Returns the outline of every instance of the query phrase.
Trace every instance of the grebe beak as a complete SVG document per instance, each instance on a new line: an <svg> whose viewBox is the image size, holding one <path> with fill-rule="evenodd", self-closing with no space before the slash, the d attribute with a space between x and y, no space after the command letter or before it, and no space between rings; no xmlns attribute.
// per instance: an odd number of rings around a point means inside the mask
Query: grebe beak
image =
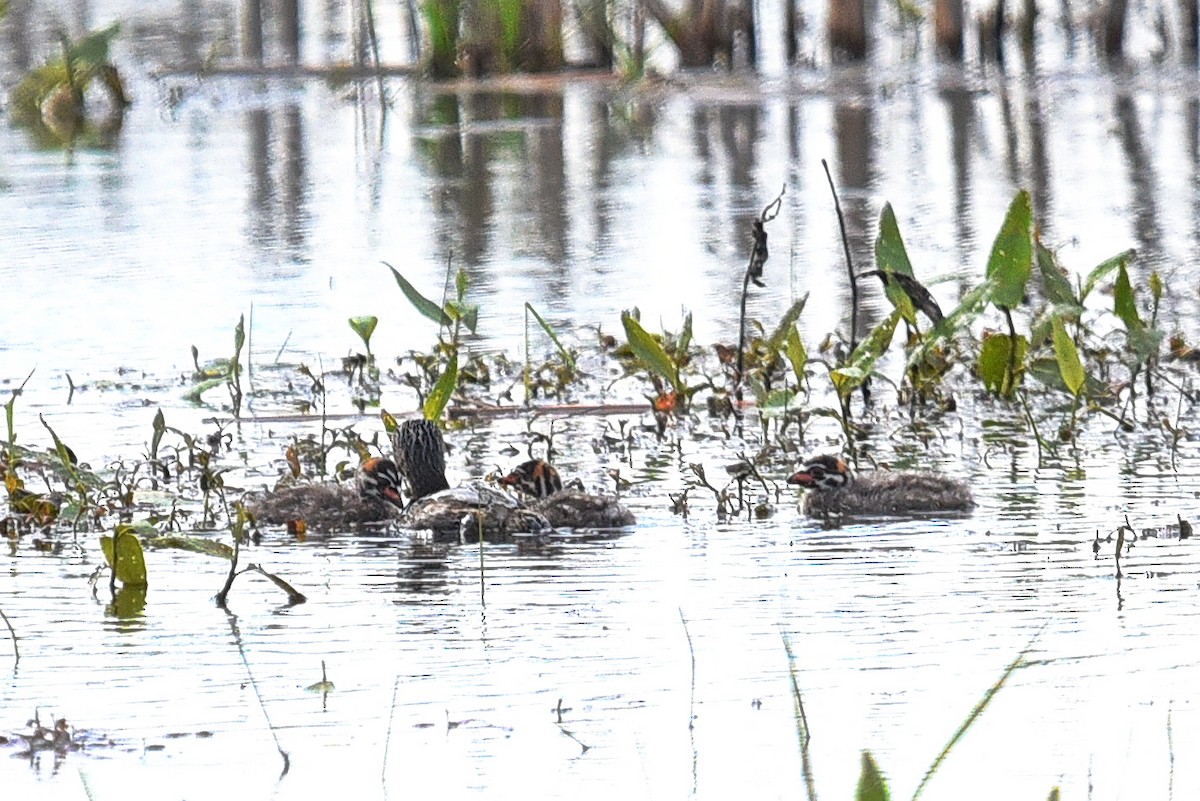
<svg viewBox="0 0 1200 801"><path fill-rule="evenodd" d="M401 508L404 508L404 502L398 490L395 486L387 486L382 489L382 495L385 500Z"/></svg>
<svg viewBox="0 0 1200 801"><path fill-rule="evenodd" d="M788 478L786 483L791 484L799 485L806 488L813 488L817 486L817 483L810 473L801 470Z"/></svg>

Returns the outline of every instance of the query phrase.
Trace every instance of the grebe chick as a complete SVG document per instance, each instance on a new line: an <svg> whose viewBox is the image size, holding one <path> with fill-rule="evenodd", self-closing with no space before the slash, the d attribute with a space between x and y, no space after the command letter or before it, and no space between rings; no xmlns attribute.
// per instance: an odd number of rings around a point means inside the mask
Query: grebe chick
<svg viewBox="0 0 1200 801"><path fill-rule="evenodd" d="M515 487L530 498L529 508L544 515L552 526L568 528L618 528L635 524L636 520L633 514L614 497L590 494L580 489L564 486L558 471L545 460L535 459L520 464L501 480L501 484Z"/></svg>
<svg viewBox="0 0 1200 801"><path fill-rule="evenodd" d="M431 530L438 539L459 539L460 533L468 540L482 527L484 538L503 541L522 533L539 533L552 527L544 516L530 509L507 493L477 482L450 489L445 476L445 446L442 433L435 423L421 419L405 421L397 432L394 443L400 472L407 483L412 499L400 516L400 526L412 529Z"/></svg>
<svg viewBox="0 0 1200 801"><path fill-rule="evenodd" d="M366 460L359 468L355 485L332 483L293 483L280 485L268 493L250 498L248 506L259 523L275 525L303 521L307 527L319 530L329 530L391 519L403 505L399 490L400 477L395 464L390 459L377 457Z"/></svg>
<svg viewBox="0 0 1200 801"><path fill-rule="evenodd" d="M813 457L797 472L787 479L788 484L796 484L808 489L803 502L803 512L811 516L844 515L916 515L939 512L961 512L970 510L975 504L970 487L964 482L934 473L874 471L857 477L842 459L832 454Z"/></svg>

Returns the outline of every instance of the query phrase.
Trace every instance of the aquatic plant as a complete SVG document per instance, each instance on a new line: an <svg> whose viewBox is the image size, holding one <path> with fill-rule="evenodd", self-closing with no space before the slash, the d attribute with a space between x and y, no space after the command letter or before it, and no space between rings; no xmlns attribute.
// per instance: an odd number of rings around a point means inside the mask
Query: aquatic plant
<svg viewBox="0 0 1200 801"><path fill-rule="evenodd" d="M121 127L125 110L130 104L117 68L109 61L109 47L121 29L115 24L102 30L90 33L72 43L60 33L62 55L57 59L28 72L12 91L10 108L14 121L34 134L38 141L48 146L70 146L82 135L86 135L91 143L100 144ZM102 113L89 117L87 106L104 102ZM105 94L103 100L96 96L98 88ZM90 95L94 100L85 102Z"/></svg>
<svg viewBox="0 0 1200 801"><path fill-rule="evenodd" d="M423 399L421 403L423 415L430 420L439 419L453 394L467 375L479 375L478 365L475 373L460 372L460 354L462 343L462 328L474 334L478 321L479 306L466 302L466 296L469 285L469 277L463 269L457 271L454 282L455 298L447 300L440 306L424 296L392 266L384 262L391 272L404 295L419 313L439 325L439 339L432 359L414 360L424 368L426 382L409 381ZM443 333L448 327L450 331L449 339L444 338Z"/></svg>
<svg viewBox="0 0 1200 801"><path fill-rule="evenodd" d="M245 315L242 314L234 330L234 352L228 359L219 359L207 364L202 368L198 363L199 350L194 344L191 349L195 371L192 377L195 383L184 395L185 399L197 404L202 403L202 395L210 389L223 385L227 387L230 395L231 411L235 420L240 420L242 402L244 396L241 383L241 354L246 342Z"/></svg>
<svg viewBox="0 0 1200 801"><path fill-rule="evenodd" d="M650 334L640 324L640 310L635 309L621 313L621 321L627 335L627 343L613 352L629 375L644 373L654 388L655 395L649 397L653 411L662 416L689 409L693 395L711 386L710 382L688 385L684 371L699 352L692 344L692 316L690 312L685 315L681 332L676 336L665 331L661 334Z"/></svg>
<svg viewBox="0 0 1200 801"><path fill-rule="evenodd" d="M360 316L349 318L348 322L351 328L362 340L366 353L355 353L342 359L342 371L359 393L352 398L352 403L363 413L367 406L377 406L381 399L381 374L370 346L370 340L378 324L378 318L374 316ZM355 384L355 375L359 378Z"/></svg>
<svg viewBox="0 0 1200 801"><path fill-rule="evenodd" d="M460 21L460 3L456 0L424 0L420 4L421 13L425 21L430 47L426 62L426 69L431 76L437 78L452 77L458 75L458 44Z"/></svg>
<svg viewBox="0 0 1200 801"><path fill-rule="evenodd" d="M551 325L542 317L530 303L525 302L525 359L523 377L526 404L530 403L540 389L543 394L552 394L556 397L561 397L566 387L579 377L575 354L565 347ZM552 357L541 364L536 370L532 369L529 329L529 316L534 318L555 347L556 359Z"/></svg>
<svg viewBox="0 0 1200 801"><path fill-rule="evenodd" d="M911 798L916 801L953 750L988 707L1015 672L1028 664L1027 655L1041 632L1040 628L1030 642L1005 668L964 719L926 770ZM798 677L796 656L786 632L781 634L789 669L795 720L801 753L802 773L809 799L815 798L814 778L808 748L811 736ZM860 774L855 795L856 801L874 801L890 798L890 792L885 777L870 751L864 749L862 753ZM1051 799L1057 798L1058 788L1054 788L1049 795Z"/></svg>

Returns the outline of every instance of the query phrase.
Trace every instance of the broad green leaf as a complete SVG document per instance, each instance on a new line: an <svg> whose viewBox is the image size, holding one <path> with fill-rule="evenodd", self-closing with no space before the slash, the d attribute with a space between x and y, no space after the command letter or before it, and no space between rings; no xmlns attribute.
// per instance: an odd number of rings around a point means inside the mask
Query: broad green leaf
<svg viewBox="0 0 1200 801"><path fill-rule="evenodd" d="M989 391L1010 396L1020 384L1025 364L1025 359L1028 348L1028 340L1023 336L1018 335L1015 343L1016 353L1012 352L1013 344L1008 334L998 333L985 334L981 347L978 368L985 387ZM1011 385L1006 385L1006 376L1011 358L1015 366Z"/></svg>
<svg viewBox="0 0 1200 801"><path fill-rule="evenodd" d="M396 282L412 306L421 314L432 321L443 326L450 326L453 322L443 309L437 304L426 298L392 266L386 262L382 262L393 274Z"/></svg>
<svg viewBox="0 0 1200 801"><path fill-rule="evenodd" d="M875 242L876 269L899 273L915 277L898 225L891 203L885 203L880 217L879 232Z"/></svg>
<svg viewBox="0 0 1200 801"><path fill-rule="evenodd" d="M868 336L856 348L845 366L831 370L831 376L838 394L843 398L847 397L869 377L877 360L886 350L891 342L897 325L901 317L901 310L895 309L891 314L877 325Z"/></svg>
<svg viewBox="0 0 1200 801"><path fill-rule="evenodd" d="M1052 323L1054 347L1056 357L1063 380L1070 392L1077 397L1085 384L1086 375L1074 342L1067 332L1061 318L1056 317Z"/></svg>
<svg viewBox="0 0 1200 801"><path fill-rule="evenodd" d="M989 300L1002 309L1014 309L1022 303L1026 284L1031 274L1033 259L1033 222L1030 193L1026 190L1021 190L1012 201L1003 224L995 240L987 265L986 276L993 284Z"/></svg>
<svg viewBox="0 0 1200 801"><path fill-rule="evenodd" d="M445 311L449 319L460 322L473 334L476 329L479 309L477 305L462 302L455 300L447 301Z"/></svg>
<svg viewBox="0 0 1200 801"><path fill-rule="evenodd" d="M120 26L117 22L106 28L89 34L72 44L69 50L71 59L84 62L92 66L97 66L107 63L109 59L108 53L110 44L120 31Z"/></svg>
<svg viewBox="0 0 1200 801"><path fill-rule="evenodd" d="M891 797L885 780L870 752L863 750L861 758L861 769L855 797L855 801L888 801Z"/></svg>
<svg viewBox="0 0 1200 801"><path fill-rule="evenodd" d="M1144 361L1158 353L1165 334L1162 330L1143 326L1128 332L1128 344L1140 361Z"/></svg>
<svg viewBox="0 0 1200 801"><path fill-rule="evenodd" d="M875 253L876 269L884 273L897 273L913 277L914 273L890 203L885 203L880 215L879 232L875 241ZM912 326L917 323L915 306L901 286L883 276L885 294L894 307L901 310L904 319Z"/></svg>
<svg viewBox="0 0 1200 801"><path fill-rule="evenodd" d="M573 371L575 370L575 364L573 356L570 353L561 343L558 337L553 329L536 310L530 303L526 302L525 305L526 310L532 315L542 328L555 346L564 363Z"/></svg>
<svg viewBox="0 0 1200 801"><path fill-rule="evenodd" d="M235 550L228 544L204 537L195 537L182 535L169 534L146 537L143 543L144 548L155 550L165 549L178 550L232 560Z"/></svg>
<svg viewBox="0 0 1200 801"><path fill-rule="evenodd" d="M348 322L353 331L358 335L363 342L366 349L370 351L370 340L378 323L378 318L375 316L358 316L349 318Z"/></svg>
<svg viewBox="0 0 1200 801"><path fill-rule="evenodd" d="M795 329L795 323L805 308L809 293L807 293L802 297L794 302L781 319L777 327L766 342L771 353L778 352Z"/></svg>
<svg viewBox="0 0 1200 801"><path fill-rule="evenodd" d="M1079 302L1083 303L1097 284L1118 268L1127 265L1136 257L1136 250L1130 249L1106 260L1094 268L1085 278L1080 291Z"/></svg>
<svg viewBox="0 0 1200 801"><path fill-rule="evenodd" d="M623 311L621 318L631 350L646 367L668 381L677 392L682 389L676 367L660 343L650 335L630 313Z"/></svg>
<svg viewBox="0 0 1200 801"><path fill-rule="evenodd" d="M1024 371L1025 375L1054 390L1068 395L1073 394L1069 387L1065 384L1057 359L1049 356L1030 360L1026 365ZM1085 383L1080 395L1092 401L1107 402L1115 399L1110 388L1103 382L1093 376L1085 374Z"/></svg>
<svg viewBox="0 0 1200 801"><path fill-rule="evenodd" d="M1124 324L1128 333L1142 328L1143 324L1137 309L1136 300L1125 264L1121 263L1119 267L1117 277L1114 284L1114 312Z"/></svg>
<svg viewBox="0 0 1200 801"><path fill-rule="evenodd" d="M133 526L122 524L117 527L114 536L101 536L101 547L109 566L114 570L117 580L127 587L147 587L147 572L142 548Z"/></svg>
<svg viewBox="0 0 1200 801"><path fill-rule="evenodd" d="M1053 304L1079 306L1080 302L1074 292L1070 282L1060 267L1054 253L1039 242L1036 245L1037 262L1041 279L1043 291L1048 301Z"/></svg>
<svg viewBox="0 0 1200 801"><path fill-rule="evenodd" d="M426 419L435 421L439 419L457 385L458 377L458 360L457 353L453 353L443 373L438 379L426 400L423 409L423 414Z"/></svg>
<svg viewBox="0 0 1200 801"><path fill-rule="evenodd" d="M803 385L805 378L805 372L807 361L807 353L797 326L793 326L788 334L786 351L786 355L792 367L798 385Z"/></svg>

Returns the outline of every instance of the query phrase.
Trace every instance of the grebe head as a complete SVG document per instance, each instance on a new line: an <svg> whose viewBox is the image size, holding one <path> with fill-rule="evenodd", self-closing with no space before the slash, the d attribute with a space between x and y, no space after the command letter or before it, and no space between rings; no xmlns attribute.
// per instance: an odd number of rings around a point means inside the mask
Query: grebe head
<svg viewBox="0 0 1200 801"><path fill-rule="evenodd" d="M822 491L849 487L853 482L853 475L848 466L840 457L833 455L821 455L810 459L800 470L787 479L787 483L799 485L806 488Z"/></svg>
<svg viewBox="0 0 1200 801"><path fill-rule="evenodd" d="M500 480L501 484L515 487L520 491L535 498L542 499L562 490L563 485L557 470L545 460L535 459L520 464L507 475Z"/></svg>
<svg viewBox="0 0 1200 801"><path fill-rule="evenodd" d="M374 457L361 464L358 475L358 483L360 494L365 498L375 498L383 500L399 507L404 506L400 493L400 475L394 462L386 458Z"/></svg>

